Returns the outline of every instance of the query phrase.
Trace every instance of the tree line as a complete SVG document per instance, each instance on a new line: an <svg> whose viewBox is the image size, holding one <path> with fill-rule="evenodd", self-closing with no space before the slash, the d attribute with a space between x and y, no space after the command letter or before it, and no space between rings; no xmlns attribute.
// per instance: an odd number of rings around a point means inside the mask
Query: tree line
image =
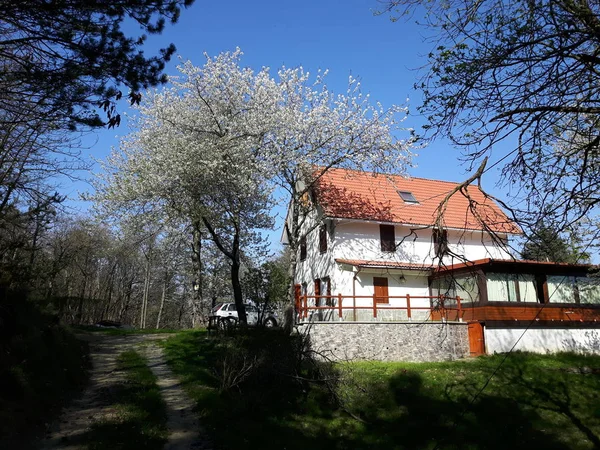
<svg viewBox="0 0 600 450"><path fill-rule="evenodd" d="M333 166L387 173L405 173L417 138L401 125L408 111L402 106L374 103L351 76L346 93L334 93L326 86L326 71L311 75L302 68L253 69L243 66L241 50L206 57L202 67L185 61L179 68L180 76L162 91L150 89L168 82L163 70L175 50L171 45L152 58L140 51L147 34L163 32L166 22L174 23L191 0L134 0L90 5L86 2L6 2L0 8L0 146L0 260L3 287L24 289L56 309L66 321L122 320L137 326L195 324L214 300L212 274L221 273L218 291L235 299L243 323L244 276L266 262L264 231L273 227L272 205L290 203L283 232L292 255L297 251L301 236L309 231L305 219L318 212L307 199L321 176ZM475 168L481 159L486 163L494 145L515 138L515 147L480 169L482 175L500 163L515 203L509 211L530 237L539 237L541 224L561 236L577 234L583 255L596 246L598 144L595 102L598 7L584 2L449 3L446 7L411 0L383 2L383 10L413 13L423 6L438 45L430 55L430 71L417 86L426 94L422 111L429 119L432 136L449 136ZM56 178L86 168L80 157L77 132L120 125L117 101L126 96L137 111L131 132L105 162L90 199L96 203L94 219L70 218L60 210L64 197L57 193ZM288 299L292 297L296 258L289 259ZM133 37L121 28L130 19L144 31Z"/></svg>

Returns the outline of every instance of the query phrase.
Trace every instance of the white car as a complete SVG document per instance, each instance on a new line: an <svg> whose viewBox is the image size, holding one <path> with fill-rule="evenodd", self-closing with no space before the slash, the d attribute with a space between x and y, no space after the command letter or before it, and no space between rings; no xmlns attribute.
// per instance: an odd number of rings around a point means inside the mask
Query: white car
<svg viewBox="0 0 600 450"><path fill-rule="evenodd" d="M219 304L212 309L211 316L219 318L219 323L223 325L228 321L232 324L236 324L238 320L238 312L235 303L222 303L224 304ZM256 306L249 304L244 304L245 308L248 325L255 326L259 324L259 310ZM271 312L267 310L261 320L262 324L269 329L278 325L277 317L276 313Z"/></svg>

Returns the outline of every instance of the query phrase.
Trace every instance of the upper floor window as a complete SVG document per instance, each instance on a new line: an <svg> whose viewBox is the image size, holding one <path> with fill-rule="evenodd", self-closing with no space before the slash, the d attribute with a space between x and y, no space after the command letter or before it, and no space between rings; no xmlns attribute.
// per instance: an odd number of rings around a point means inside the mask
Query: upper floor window
<svg viewBox="0 0 600 450"><path fill-rule="evenodd" d="M319 250L321 254L326 253L327 251L327 226L324 224L319 227Z"/></svg>
<svg viewBox="0 0 600 450"><path fill-rule="evenodd" d="M315 305L317 306L321 306L320 303L321 297L320 299L321 293L321 280L319 279L315 279L314 281L314 285Z"/></svg>
<svg viewBox="0 0 600 450"><path fill-rule="evenodd" d="M304 261L306 259L307 253L307 247L306 236L302 236L300 239L300 261Z"/></svg>
<svg viewBox="0 0 600 450"><path fill-rule="evenodd" d="M392 225L386 225L380 224L380 235L381 251L386 252L393 252L396 250L395 245L395 227Z"/></svg>
<svg viewBox="0 0 600 450"><path fill-rule="evenodd" d="M407 191L399 191L401 190L397 191L398 194L402 199L405 203L410 203L417 204L419 203L412 193Z"/></svg>
<svg viewBox="0 0 600 450"><path fill-rule="evenodd" d="M447 230L442 230L435 228L433 230L433 240L435 255L437 257L441 257L448 252L448 239Z"/></svg>

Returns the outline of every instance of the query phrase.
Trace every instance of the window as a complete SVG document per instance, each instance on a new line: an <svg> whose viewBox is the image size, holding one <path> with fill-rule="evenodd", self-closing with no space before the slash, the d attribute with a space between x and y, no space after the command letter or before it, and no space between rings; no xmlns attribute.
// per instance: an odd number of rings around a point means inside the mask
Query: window
<svg viewBox="0 0 600 450"><path fill-rule="evenodd" d="M536 303L538 302L538 298L536 286L535 276L530 274L518 274L518 292L521 302L527 302Z"/></svg>
<svg viewBox="0 0 600 450"><path fill-rule="evenodd" d="M580 303L585 304L600 304L600 280L596 277L577 277L576 280L577 285L579 294Z"/></svg>
<svg viewBox="0 0 600 450"><path fill-rule="evenodd" d="M434 228L432 233L433 237L434 249L436 257L443 257L448 251L448 241L447 230L442 230Z"/></svg>
<svg viewBox="0 0 600 450"><path fill-rule="evenodd" d="M320 226L319 231L319 249L321 254L326 253L327 251L327 226L324 224Z"/></svg>
<svg viewBox="0 0 600 450"><path fill-rule="evenodd" d="M434 297L442 296L447 297L444 302L445 305L456 305L456 296L460 297L462 302L473 303L479 301L479 289L477 281L477 275L464 275L454 276L450 275L445 277L434 280L432 284L432 293Z"/></svg>
<svg viewBox="0 0 600 450"><path fill-rule="evenodd" d="M307 247L306 236L302 236L300 240L300 261L304 261L306 259L307 253Z"/></svg>
<svg viewBox="0 0 600 450"><path fill-rule="evenodd" d="M534 275L528 274L492 273L486 273L487 283L488 301L507 301L511 302L515 301L524 302L537 303L538 299L535 279Z"/></svg>
<svg viewBox="0 0 600 450"><path fill-rule="evenodd" d="M576 303L576 291L575 278L571 276L547 276L547 281L549 300L550 303Z"/></svg>
<svg viewBox="0 0 600 450"><path fill-rule="evenodd" d="M516 288L517 274L495 273L487 273L487 283L488 301L496 301L513 302L518 300Z"/></svg>
<svg viewBox="0 0 600 450"><path fill-rule="evenodd" d="M315 306L321 306L320 303L321 287L321 283L320 279L315 279L314 282L314 288L315 302Z"/></svg>
<svg viewBox="0 0 600 450"><path fill-rule="evenodd" d="M380 227L380 231L381 251L386 252L395 252L395 229L393 225L385 225L381 224Z"/></svg>
<svg viewBox="0 0 600 450"><path fill-rule="evenodd" d="M405 191L397 191L397 192L404 202L407 203L417 204L419 203L411 192Z"/></svg>

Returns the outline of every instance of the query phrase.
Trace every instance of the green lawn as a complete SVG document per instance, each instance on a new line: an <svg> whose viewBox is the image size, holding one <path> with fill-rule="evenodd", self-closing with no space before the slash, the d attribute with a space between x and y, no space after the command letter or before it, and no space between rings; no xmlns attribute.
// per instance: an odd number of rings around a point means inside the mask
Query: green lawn
<svg viewBox="0 0 600 450"><path fill-rule="evenodd" d="M148 367L146 359L134 351L128 351L121 354L118 359L118 369L125 372L126 382L113 392L115 413L111 418L94 424L89 432L80 438L80 443L89 450L123 450L136 448L152 450L158 450L162 449L168 437L166 405L156 384L156 378Z"/></svg>
<svg viewBox="0 0 600 450"><path fill-rule="evenodd" d="M445 363L381 363L369 362L338 364L333 368L340 378L334 397L323 385L289 377L285 372L295 360L279 362L295 349L276 333L258 334L240 339L229 338L216 340L199 331L178 334L164 343L169 362L197 403L202 420L215 442L225 449L407 449L441 448L480 449L591 449L600 446L600 357L586 357L569 354L549 356L516 353L505 359L502 355ZM236 372L232 367L255 368L242 381L227 388ZM501 367L482 392L483 387L503 361ZM306 378L312 378L311 367L305 367Z"/></svg>

